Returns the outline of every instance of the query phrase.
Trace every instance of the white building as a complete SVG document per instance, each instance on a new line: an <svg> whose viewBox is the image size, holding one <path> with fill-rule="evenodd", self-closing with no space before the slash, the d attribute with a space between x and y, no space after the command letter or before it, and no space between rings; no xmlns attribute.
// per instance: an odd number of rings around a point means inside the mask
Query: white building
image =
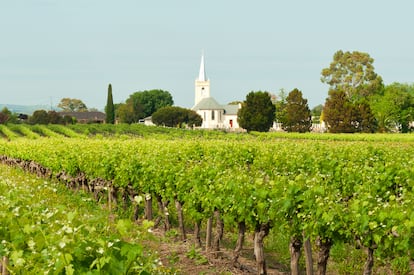
<svg viewBox="0 0 414 275"><path fill-rule="evenodd" d="M202 55L201 60L200 68L198 77L195 81L195 103L192 109L198 113L202 117L203 121L201 127L205 129L227 129L231 130L240 128L237 119L237 113L241 106L239 105L220 105L210 94L210 80L206 77L204 59L204 55Z"/></svg>

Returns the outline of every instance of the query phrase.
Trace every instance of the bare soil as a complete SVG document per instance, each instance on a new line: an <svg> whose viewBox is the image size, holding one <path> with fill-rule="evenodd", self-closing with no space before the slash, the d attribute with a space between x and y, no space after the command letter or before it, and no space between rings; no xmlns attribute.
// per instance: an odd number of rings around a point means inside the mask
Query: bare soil
<svg viewBox="0 0 414 275"><path fill-rule="evenodd" d="M163 265L166 269L176 271L177 274L189 274L193 275L198 274L257 274L256 264L253 252L253 247L248 244L242 253L237 266L234 265L232 260L233 256L233 251L229 249L221 247L219 256L215 258L213 253L206 252L204 248L195 248L193 244L191 235L188 236L188 241L184 242L179 240L178 238L164 237L163 232L157 229L152 232L157 239L162 241L150 242L151 249L158 252ZM273 261L267 264L267 271L269 275L281 275L290 274L283 265L277 263Z"/></svg>

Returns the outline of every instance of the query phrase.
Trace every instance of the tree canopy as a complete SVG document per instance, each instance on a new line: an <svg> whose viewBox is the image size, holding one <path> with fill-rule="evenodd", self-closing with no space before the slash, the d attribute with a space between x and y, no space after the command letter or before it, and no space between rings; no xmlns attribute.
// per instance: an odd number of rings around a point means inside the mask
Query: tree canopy
<svg viewBox="0 0 414 275"><path fill-rule="evenodd" d="M5 124L11 119L12 115L12 114L8 108L6 107L4 107L0 113L0 124Z"/></svg>
<svg viewBox="0 0 414 275"><path fill-rule="evenodd" d="M106 119L106 123L113 124L115 123L115 110L113 100L112 90L112 86L110 83L108 86L107 103L105 107Z"/></svg>
<svg viewBox="0 0 414 275"><path fill-rule="evenodd" d="M355 119L354 108L352 104L349 100L345 92L341 90L330 90L329 96L326 100L323 111L325 121L329 132L336 133L351 133L355 132L354 121Z"/></svg>
<svg viewBox="0 0 414 275"><path fill-rule="evenodd" d="M285 131L290 132L309 132L312 126L311 113L306 99L303 98L302 92L297 89L293 89L288 95L286 99L286 103L284 115L281 119L282 127Z"/></svg>
<svg viewBox="0 0 414 275"><path fill-rule="evenodd" d="M273 100L272 101L274 104L276 109L275 110L275 120L276 122L280 122L283 121L283 120L286 115L286 97L287 97L285 92L284 89L281 89L278 96Z"/></svg>
<svg viewBox="0 0 414 275"><path fill-rule="evenodd" d="M384 87L384 95L378 95L373 97L370 102L371 108L378 122L378 127L380 132L386 132L395 131L408 132L410 129L410 123L414 118L414 84L410 84L393 83Z"/></svg>
<svg viewBox="0 0 414 275"><path fill-rule="evenodd" d="M274 121L275 115L275 107L268 92L259 91L255 92L251 91L246 97L246 100L243 102L242 107L238 112L238 121L240 126L248 131L257 131L264 132L268 131L272 125Z"/></svg>
<svg viewBox="0 0 414 275"><path fill-rule="evenodd" d="M173 100L171 95L168 91L158 90L150 90L148 91L141 91L131 94L124 104L120 104L117 109L117 115L121 122L129 123L133 123L137 122L141 119L150 116L159 109L166 106L173 106Z"/></svg>
<svg viewBox="0 0 414 275"><path fill-rule="evenodd" d="M335 53L332 61L329 67L322 70L321 75L321 81L330 85L329 96L326 100L323 112L324 119L330 132L372 132L376 130L377 126L377 122L371 110L370 101L373 97L382 95L383 91L383 87L382 78L375 73L373 64L374 60L366 53L356 51L352 52L344 52L340 50Z"/></svg>
<svg viewBox="0 0 414 275"><path fill-rule="evenodd" d="M339 50L334 55L333 60L328 68L323 68L322 73L321 81L328 84L331 90L342 90L352 102L358 101L364 97L376 94L381 93L383 86L382 78L375 73L373 64L374 59L370 57L368 53L366 53L355 51L352 52Z"/></svg>
<svg viewBox="0 0 414 275"><path fill-rule="evenodd" d="M161 108L155 112L152 116L152 120L154 124L159 125L170 127L181 127L185 124L189 126L201 126L202 122L202 117L192 110L174 106L167 106Z"/></svg>
<svg viewBox="0 0 414 275"><path fill-rule="evenodd" d="M84 112L88 111L88 109L86 105L79 99L66 98L62 98L60 102L57 107L61 109L65 112Z"/></svg>

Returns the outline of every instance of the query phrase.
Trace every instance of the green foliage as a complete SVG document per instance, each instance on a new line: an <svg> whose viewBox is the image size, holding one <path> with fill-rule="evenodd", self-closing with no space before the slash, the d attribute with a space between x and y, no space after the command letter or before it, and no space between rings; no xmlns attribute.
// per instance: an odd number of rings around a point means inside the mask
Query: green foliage
<svg viewBox="0 0 414 275"><path fill-rule="evenodd" d="M17 138L18 136L15 132L10 129L5 125L1 125L0 123L0 134L4 135L7 139L11 140Z"/></svg>
<svg viewBox="0 0 414 275"><path fill-rule="evenodd" d="M48 124L49 122L49 118L47 112L48 111L42 110L36 110L29 118L28 122L31 124Z"/></svg>
<svg viewBox="0 0 414 275"><path fill-rule="evenodd" d="M8 109L7 107L4 107L2 111L0 113L0 124L6 124L9 120L10 119L12 114L11 113Z"/></svg>
<svg viewBox="0 0 414 275"><path fill-rule="evenodd" d="M255 92L251 91L246 97L246 99L242 105L242 108L238 112L238 121L240 126L250 132L252 131L267 132L273 124L275 116L275 107L272 102L269 93L260 91Z"/></svg>
<svg viewBox="0 0 414 275"><path fill-rule="evenodd" d="M107 99L107 103L105 107L106 119L106 123L114 124L115 122L115 109L113 101L112 89L112 85L110 84L109 83L108 90Z"/></svg>
<svg viewBox="0 0 414 275"><path fill-rule="evenodd" d="M282 127L285 131L290 132L309 132L311 128L312 124L311 117L311 113L307 103L307 100L302 97L302 92L297 89L293 89L288 95L286 99L285 114L281 119Z"/></svg>
<svg viewBox="0 0 414 275"><path fill-rule="evenodd" d="M126 102L128 103L119 104L117 107L116 111L117 117L120 121L122 123L128 123L128 124L140 122L139 121L140 118L144 117L142 110L142 105L138 103L134 104L133 104L131 100Z"/></svg>
<svg viewBox="0 0 414 275"><path fill-rule="evenodd" d="M71 125L71 129L77 129L83 133L88 126L89 133L99 133L100 137L86 139L54 137L50 138L4 140L0 140L0 155L12 156L17 159L32 160L50 169L53 174L63 171L75 176L80 170L88 179L101 178L112 182L117 191L132 187L140 197L147 194L160 196L164 201L180 200L189 223L210 217L215 209L219 211L229 228L243 221L248 228L253 228L259 223L265 223L287 235L284 241L288 242L291 236L297 236L302 233L314 240L318 237L331 240L335 245L349 249L358 243L365 247L376 248L375 254L379 263L392 263L394 273L407 271L407 255L413 254L412 235L414 231L413 212L413 137L409 135L379 135L357 134L353 135L277 133L227 134L204 131L187 131L137 125ZM108 273L108 257L115 259L123 258L125 262L139 252L139 247L131 248L123 243L120 251L93 255L94 267ZM123 236L133 227L129 220L120 220L113 229ZM134 129L158 131L151 134L142 132L143 138L126 138L118 133L126 133ZM67 252L60 262L74 262L75 254ZM20 250L25 251L19 247L11 256L20 265ZM346 259L348 264L359 268L352 257L359 257L357 252ZM199 252L190 250L188 256L196 259ZM76 219L77 215L72 214L65 219ZM148 229L153 225L149 224L142 229ZM341 270L350 271L342 265Z"/></svg>
<svg viewBox="0 0 414 275"><path fill-rule="evenodd" d="M8 125L8 126L12 131L29 139L35 139L40 137L40 135L36 133L31 130L31 126L26 124L11 124L13 125Z"/></svg>
<svg viewBox="0 0 414 275"><path fill-rule="evenodd" d="M325 105L323 110L324 120L327 124L329 131L334 133L375 132L377 128L377 121L372 113L370 104L366 101L373 97L382 95L383 91L383 87L382 78L375 73L373 64L374 60L366 53L356 52L344 52L340 50L334 54L334 59L328 68L323 68L321 81L330 85L329 96L326 100Z"/></svg>
<svg viewBox="0 0 414 275"><path fill-rule="evenodd" d="M312 121L314 123L319 123L321 122L320 118L321 119L323 109L323 105L321 104L316 106L311 109Z"/></svg>
<svg viewBox="0 0 414 275"><path fill-rule="evenodd" d="M98 207L92 199L83 195L71 193L62 186L25 174L20 171L0 166L1 174L0 181L1 203L0 208L0 255L10 258L8 268L12 274L87 274L144 274L157 273L157 258L145 252L142 246L132 240L137 239L141 240L146 238L146 230L130 226L124 231L114 231L108 224L108 212Z"/></svg>
<svg viewBox="0 0 414 275"><path fill-rule="evenodd" d="M377 122L373 114L369 105L366 101L352 102L347 96L345 92L337 90L331 90L323 108L324 121L326 122L329 132L336 133L348 133L361 132L372 133L376 131L377 127Z"/></svg>
<svg viewBox="0 0 414 275"><path fill-rule="evenodd" d="M132 123L137 122L141 119L150 116L160 108L173 105L173 100L171 94L167 91L160 90L154 89L156 90L149 90L136 92L130 95L125 104L120 104L117 110L117 114L121 121L125 123Z"/></svg>
<svg viewBox="0 0 414 275"><path fill-rule="evenodd" d="M166 106L168 107L163 107L156 111L152 116L152 120L154 124L159 125L163 125L169 127L181 127L185 124L189 126L201 126L202 119L195 111L179 107L173 106Z"/></svg>
<svg viewBox="0 0 414 275"><path fill-rule="evenodd" d="M52 110L50 111L40 110L36 110L29 118L28 123L31 124L63 124L67 123L68 119L63 117L58 113L57 112Z"/></svg>
<svg viewBox="0 0 414 275"><path fill-rule="evenodd" d="M374 59L370 57L368 53L366 53L355 51L352 52L339 50L334 55L333 60L328 68L324 68L322 71L321 81L328 84L332 90L340 90L344 92L351 102L359 101L363 98L381 93L383 86L381 77L375 73L373 64Z"/></svg>
<svg viewBox="0 0 414 275"><path fill-rule="evenodd" d="M201 249L198 249L194 247L196 246L192 246L188 252L187 251L186 256L190 259L194 260L197 265L200 265L208 263L208 259L203 255L201 253Z"/></svg>
<svg viewBox="0 0 414 275"><path fill-rule="evenodd" d="M278 97L279 99L274 101L275 109L275 120L276 122L280 122L285 118L286 114L286 95L284 89L281 89L279 94Z"/></svg>
<svg viewBox="0 0 414 275"><path fill-rule="evenodd" d="M406 132L410 131L410 123L414 118L414 85L395 83L393 83L385 87L383 95L377 95L371 98L370 105L378 122L379 132L393 132L397 131Z"/></svg>

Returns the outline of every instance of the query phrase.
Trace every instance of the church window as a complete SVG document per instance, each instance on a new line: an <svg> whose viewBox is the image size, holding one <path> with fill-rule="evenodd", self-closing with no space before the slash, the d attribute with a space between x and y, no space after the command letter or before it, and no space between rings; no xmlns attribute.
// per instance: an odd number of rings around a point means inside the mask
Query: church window
<svg viewBox="0 0 414 275"><path fill-rule="evenodd" d="M204 122L206 119L206 112L204 112Z"/></svg>
<svg viewBox="0 0 414 275"><path fill-rule="evenodd" d="M211 114L211 119L214 120L215 118L215 111L213 110Z"/></svg>

